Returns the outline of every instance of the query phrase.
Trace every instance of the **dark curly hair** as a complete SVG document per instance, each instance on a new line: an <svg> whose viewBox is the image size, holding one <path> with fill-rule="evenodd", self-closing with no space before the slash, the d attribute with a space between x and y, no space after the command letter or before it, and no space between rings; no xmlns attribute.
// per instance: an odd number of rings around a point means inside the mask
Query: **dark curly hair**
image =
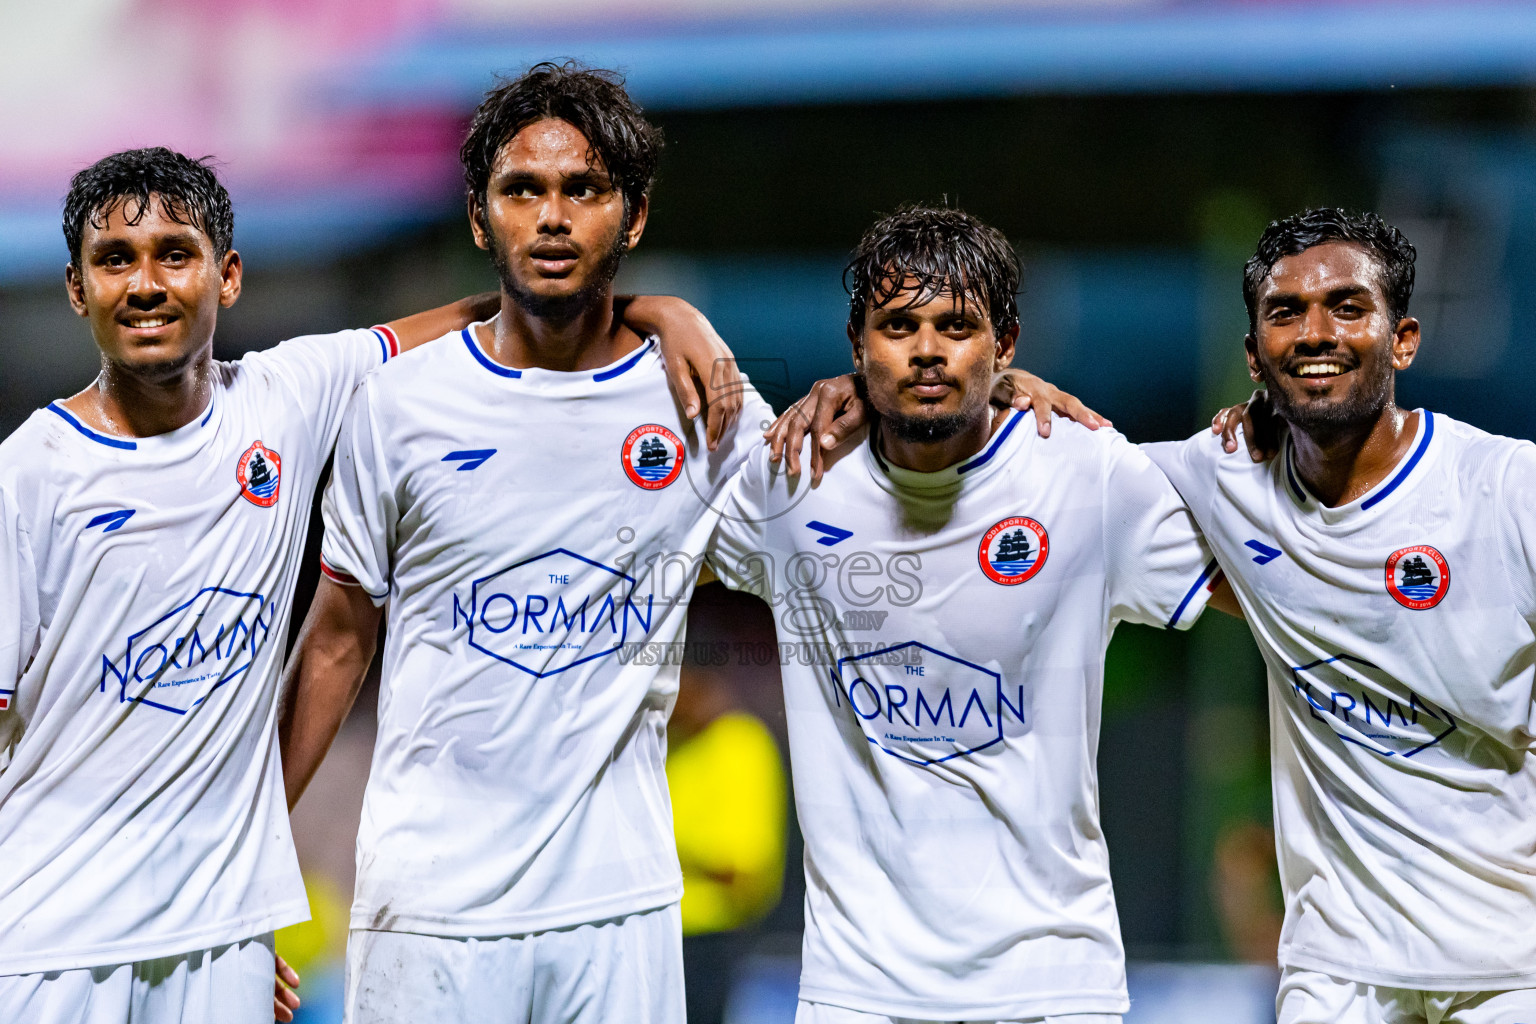
<svg viewBox="0 0 1536 1024"><path fill-rule="evenodd" d="M592 147L586 156L591 166L600 161L623 196L626 223L652 186L663 145L661 131L644 118L642 110L627 94L622 76L612 71L588 68L576 62L542 62L512 81L502 80L478 105L460 151L467 193L483 207L492 167L501 148L526 126L544 119L564 119L582 133Z"/></svg>
<svg viewBox="0 0 1536 1024"><path fill-rule="evenodd" d="M1244 266L1243 293L1249 319L1249 334L1257 333L1257 298L1259 289L1281 259L1325 243L1344 242L1355 244L1366 250L1378 265L1381 285L1387 301L1389 314L1394 324L1406 317L1415 282L1416 249L1397 229L1372 212L1354 213L1336 208L1312 208L1298 214L1270 223L1261 236L1255 252Z"/></svg>
<svg viewBox="0 0 1536 1024"><path fill-rule="evenodd" d="M915 285L916 293L908 305L921 305L946 292L956 295L963 306L968 299L985 308L999 337L1018 325L1017 295L1021 268L1013 247L1001 232L958 209L911 204L881 218L865 232L844 269L843 284L850 297L848 326L856 334L862 330L869 308L886 306L900 292Z"/></svg>
<svg viewBox="0 0 1536 1024"><path fill-rule="evenodd" d="M87 220L94 228L103 228L110 213L121 205L126 223L135 225L147 213L153 197L166 217L202 231L211 241L217 258L221 258L232 248L234 221L230 196L211 167L212 156L195 160L162 146L118 152L102 159L74 175L63 205L62 228L73 265L80 269L82 240Z"/></svg>

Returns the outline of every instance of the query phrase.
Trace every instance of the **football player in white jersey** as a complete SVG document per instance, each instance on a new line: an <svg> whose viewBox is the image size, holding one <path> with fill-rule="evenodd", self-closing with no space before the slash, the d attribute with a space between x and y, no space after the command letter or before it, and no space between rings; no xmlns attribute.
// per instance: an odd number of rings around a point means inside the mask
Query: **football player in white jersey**
<svg viewBox="0 0 1536 1024"><path fill-rule="evenodd" d="M294 706L283 722L283 749L290 804L298 798L349 709L372 654L381 616L388 620L376 747L362 814L345 995L348 1021L495 1020L677 1024L683 1019L678 869L664 771L665 720L676 691L678 666L630 653L677 640L723 484L772 415L748 386L743 417L711 448L669 391L654 341L614 318L612 275L644 230L661 139L612 74L543 64L486 95L462 148L473 238L490 253L502 282L499 313L367 377L346 419L325 504L325 575L293 661Z"/></svg>
<svg viewBox="0 0 1536 1024"><path fill-rule="evenodd" d="M1219 415L1212 435L1143 447L1184 496L1234 590L1266 661L1270 685L1275 822L1286 913L1279 952L1283 975L1277 1005L1279 1024L1516 1024L1536 1015L1536 766L1533 762L1533 686L1536 682L1536 446L1489 434L1426 409L1407 411L1395 405L1395 375L1412 365L1420 341L1418 321L1408 316L1416 255L1405 237L1375 216L1319 208L1270 225L1244 271L1248 364L1269 397ZM861 413L844 382L825 382L807 415L783 420L775 437L793 444L804 420L851 408L826 441L848 433ZM1270 417L1279 419L1278 457L1264 460ZM1238 453L1237 427L1246 419L1250 453Z"/></svg>
<svg viewBox="0 0 1536 1024"><path fill-rule="evenodd" d="M1409 314L1415 250L1399 232L1373 215L1318 208L1269 225L1244 271L1249 367L1281 425L1278 456L1262 463L1237 450L1236 415L1229 415L1227 443L1208 435L1146 449L1184 495L1232 582L1267 664L1270 683L1275 821L1286 912L1279 953L1283 971L1277 1011L1281 1024L1511 1024L1536 1020L1536 760L1533 748L1533 684L1536 678L1536 446L1492 435L1427 409L1404 410L1395 403L1395 374L1411 366L1420 342L1419 324Z"/></svg>
<svg viewBox="0 0 1536 1024"><path fill-rule="evenodd" d="M1061 423L1049 441L1037 436L1034 413L988 406L993 374L1011 362L1017 331L1018 260L1003 235L958 210L914 206L879 221L863 238L846 272L851 298L848 328L862 396L880 414L865 438L830 455L818 486L757 448L732 487L710 556L719 577L768 600L776 612L797 808L806 846L807 897L798 1024L892 1024L896 1021L1048 1021L1064 1024L1116 1023L1127 1008L1123 955L1098 808L1095 764L1106 644L1120 620L1184 629L1197 617L1213 589L1214 563L1176 490L1145 455L1115 432Z"/></svg>
<svg viewBox="0 0 1536 1024"><path fill-rule="evenodd" d="M402 351L484 314L486 300L470 300L374 329L295 339L231 363L212 359L216 313L240 295L242 270L228 194L207 165L160 148L111 155L74 177L65 205L68 294L101 350L101 373L90 388L38 411L0 446L0 864L0 1020L36 1022L265 1021L273 977L272 931L309 913L290 838L277 764L275 696L288 616L312 498L350 393L366 372ZM698 329L674 303L649 304L688 335ZM695 355L706 376L716 352ZM286 995L274 1009L287 1016L295 1000Z"/></svg>

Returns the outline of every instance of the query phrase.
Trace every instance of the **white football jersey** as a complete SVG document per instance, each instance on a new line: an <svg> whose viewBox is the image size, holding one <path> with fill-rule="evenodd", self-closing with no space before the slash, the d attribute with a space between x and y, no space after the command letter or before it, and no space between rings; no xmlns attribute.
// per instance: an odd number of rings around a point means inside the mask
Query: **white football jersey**
<svg viewBox="0 0 1536 1024"><path fill-rule="evenodd" d="M1495 436L1421 409L1415 443L1394 471L1367 495L1335 509L1322 505L1299 480L1288 439L1279 458L1255 466L1244 451L1228 454L1208 431L1182 442L1144 446L1184 495L1234 588L1267 664L1270 687L1274 806L1286 915L1279 952L1281 964L1362 983L1417 989L1464 991L1536 986L1536 764L1532 755L1533 666L1536 662L1536 445Z"/></svg>
<svg viewBox="0 0 1536 1024"><path fill-rule="evenodd" d="M507 368L490 359L467 329L437 340L367 377L346 420L325 502L324 568L333 578L360 585L386 608L387 631L376 744L361 822L352 927L457 936L519 934L590 922L667 905L682 892L664 771L665 725L676 691L685 607L717 516L718 494L772 414L753 391L733 431L712 454L673 400L654 340L601 371L572 372Z"/></svg>
<svg viewBox="0 0 1536 1024"><path fill-rule="evenodd" d="M734 487L710 557L722 579L770 601L776 616L797 808L806 846L806 915L800 998L875 1014L938 1020L1015 1019L1059 1014L1123 1012L1127 1007L1123 954L1098 808L1096 759L1106 645L1119 620L1185 628L1202 610L1214 565L1178 495L1148 459L1119 435L1058 420L1049 440L1037 437L1033 413L1012 413L979 455L938 473L916 473L888 464L868 441L839 456L814 489L755 452Z"/></svg>
<svg viewBox="0 0 1536 1024"><path fill-rule="evenodd" d="M106 965L178 954L244 939L307 918L307 904L292 845L275 738L276 697L293 592L315 489L352 389L394 348L393 336L383 329L300 338L215 368L207 413L169 434L131 440L99 435L56 404L37 411L0 446L0 973L18 974Z"/></svg>

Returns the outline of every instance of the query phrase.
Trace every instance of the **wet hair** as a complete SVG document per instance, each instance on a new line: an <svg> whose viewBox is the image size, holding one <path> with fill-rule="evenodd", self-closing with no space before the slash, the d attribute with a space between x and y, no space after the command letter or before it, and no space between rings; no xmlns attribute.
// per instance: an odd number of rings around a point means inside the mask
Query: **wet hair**
<svg viewBox="0 0 1536 1024"><path fill-rule="evenodd" d="M491 171L499 151L525 127L543 119L561 119L575 127L591 144L586 159L594 167L599 160L623 196L626 224L652 186L663 145L661 131L644 118L641 108L627 95L622 76L612 71L588 68L576 62L536 64L516 80L504 81L487 93L475 111L460 153L467 193L484 206Z"/></svg>
<svg viewBox="0 0 1536 1024"><path fill-rule="evenodd" d="M110 155L74 175L63 205L62 227L73 265L80 268L82 243L86 222L101 230L112 211L121 207L125 222L136 225L148 211L154 198L164 216L197 229L208 237L219 260L232 248L234 221L230 196L211 167L213 157L194 159L161 146L124 151Z"/></svg>
<svg viewBox="0 0 1536 1024"><path fill-rule="evenodd" d="M1416 250L1400 231L1372 212L1353 213L1337 208L1313 208L1287 218L1270 223L1261 236L1255 252L1244 267L1243 294L1248 313L1250 334L1257 334L1257 302L1259 289L1281 259L1329 242L1343 242L1358 245L1370 255L1378 266L1380 282L1394 326L1406 317L1415 281Z"/></svg>
<svg viewBox="0 0 1536 1024"><path fill-rule="evenodd" d="M869 309L887 306L900 292L914 287L916 293L907 306L922 305L945 293L955 295L963 307L968 300L986 308L995 333L1000 336L1018 325L1017 293L1021 271L1017 255L1003 233L959 209L911 204L883 217L865 232L844 269L843 284L850 297L848 326L856 334L862 331Z"/></svg>

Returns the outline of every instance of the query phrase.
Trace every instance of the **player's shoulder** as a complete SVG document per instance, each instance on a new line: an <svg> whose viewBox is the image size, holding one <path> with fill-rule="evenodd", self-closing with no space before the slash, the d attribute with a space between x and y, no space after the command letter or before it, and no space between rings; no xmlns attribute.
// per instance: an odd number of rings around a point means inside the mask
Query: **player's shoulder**
<svg viewBox="0 0 1536 1024"><path fill-rule="evenodd" d="M49 496L58 494L85 473L89 455L70 433L78 429L52 405L35 411L14 431L0 443L0 491L6 503L15 508L47 502Z"/></svg>
<svg viewBox="0 0 1536 1024"><path fill-rule="evenodd" d="M1438 440L1442 447L1441 472L1456 478L1462 493L1472 494L1485 484L1513 480L1520 486L1536 486L1536 445L1530 441L1492 433L1444 414L1426 410L1420 413L1428 418L1423 430L1431 441Z"/></svg>

